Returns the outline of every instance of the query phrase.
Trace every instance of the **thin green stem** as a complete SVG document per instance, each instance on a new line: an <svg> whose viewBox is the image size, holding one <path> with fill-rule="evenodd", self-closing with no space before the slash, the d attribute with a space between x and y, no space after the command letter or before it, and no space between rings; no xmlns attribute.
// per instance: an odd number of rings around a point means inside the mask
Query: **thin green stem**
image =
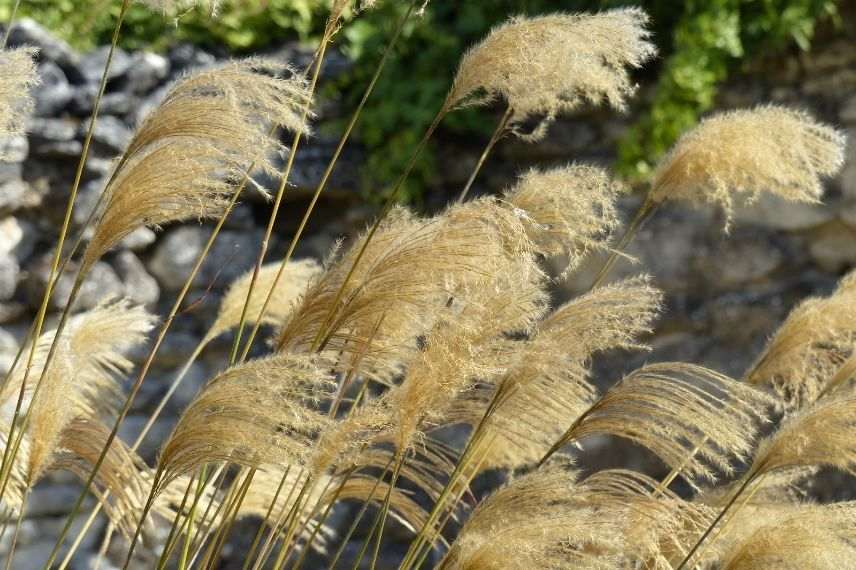
<svg viewBox="0 0 856 570"><path fill-rule="evenodd" d="M160 570L166 565L172 550L172 546L175 538L179 534L177 521L181 519L188 499L189 498L191 486L188 485L177 510L171 526L170 531L164 543L164 547L158 562L157 568Z"/></svg>
<svg viewBox="0 0 856 570"><path fill-rule="evenodd" d="M239 510L244 498L247 494L257 470L251 467L247 473L232 504L226 511L225 516L225 524L221 524L221 528L218 532L217 538L212 544L213 548L206 564L203 564L208 568L214 568L227 539L236 520Z"/></svg>
<svg viewBox="0 0 856 570"><path fill-rule="evenodd" d="M653 215L659 205L649 198L650 193L644 200L642 205L635 215L623 234L610 253L606 261L598 273L589 289L592 290L602 285L612 269L617 262L619 257L637 234L645 222Z"/></svg>
<svg viewBox="0 0 856 570"><path fill-rule="evenodd" d="M717 516L700 537L676 569L681 570L688 564L707 538L716 527L742 494L755 479L756 474L750 472L742 483L726 504L721 510Z"/></svg>
<svg viewBox="0 0 856 570"><path fill-rule="evenodd" d="M396 464L391 480L389 484L382 508L380 514L380 520L377 537L372 556L370 570L375 570L377 563L390 506L391 497L399 478L405 460L403 452Z"/></svg>
<svg viewBox="0 0 856 570"><path fill-rule="evenodd" d="M7 26L2 39L2 43L0 43L0 49L5 49L8 43L12 28L15 22L16 17L21 1L22 0L15 0L10 17L7 23Z"/></svg>
<svg viewBox="0 0 856 570"><path fill-rule="evenodd" d="M458 198L458 202L463 202L466 198L473 184L494 147L505 133L509 122L513 114L513 109L509 106L506 110L483 151L478 161Z"/></svg>
<svg viewBox="0 0 856 570"><path fill-rule="evenodd" d="M265 526L265 521L268 521L275 507L280 494L287 480L287 475L291 468L290 464L286 469L284 476L281 479L274 494L273 498L269 505L266 513L255 535L247 554L241 570L248 570L250 562L255 554L262 537Z"/></svg>
<svg viewBox="0 0 856 570"><path fill-rule="evenodd" d="M336 490L331 498L327 499L322 494L317 503L316 508L322 504L326 500L327 504L321 517L316 523L310 535L303 546L301 554L293 566L291 570L298 570L302 565L311 549L315 539L320 530L323 526L345 486L353 470L353 468L345 473ZM307 521L311 520L311 516Z"/></svg>
<svg viewBox="0 0 856 570"><path fill-rule="evenodd" d="M20 507L10 545L6 557L5 570L11 570L17 544L26 509L28 499L30 492L29 480L24 491Z"/></svg>
<svg viewBox="0 0 856 570"><path fill-rule="evenodd" d="M36 325L24 375L10 426L7 442L13 441L15 427L19 419L26 389L28 377L32 367L38 339L42 332L47 311L53 291L53 285L57 276L66 237L70 228L74 206L80 186L104 92L106 88L109 70L111 66L126 13L130 5L130 0L123 0L114 28L110 46L91 115L67 204L62 225L47 280L47 286L36 319ZM1 501L6 487L8 475L11 471L10 467L14 462L17 446L11 454L7 444L0 465L0 473L4 474L0 492ZM52 360L53 349L47 357L35 390L37 393ZM64 314L69 312L74 301L74 297L70 295ZM52 343L52 349L58 342L61 334L59 326ZM24 428L32 406L29 406L21 430ZM79 276L85 272L81 270L78 274L78 280L82 280ZM35 401L35 392L31 400Z"/></svg>

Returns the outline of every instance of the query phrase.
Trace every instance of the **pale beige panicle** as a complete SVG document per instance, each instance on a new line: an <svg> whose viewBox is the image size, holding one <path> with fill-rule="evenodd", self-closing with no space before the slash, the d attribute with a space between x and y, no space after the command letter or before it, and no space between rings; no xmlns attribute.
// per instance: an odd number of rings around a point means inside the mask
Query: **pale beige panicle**
<svg viewBox="0 0 856 570"><path fill-rule="evenodd" d="M278 325L285 321L312 281L320 275L322 268L318 263L310 259L288 262L275 287L274 285L282 263L278 261L264 265L258 273L254 289L246 309L246 323L251 325L258 321L269 292L271 296L261 324ZM232 328L239 325L244 307L252 280L253 270L250 270L232 283L221 302L217 317L206 335L206 342Z"/></svg>
<svg viewBox="0 0 856 570"><path fill-rule="evenodd" d="M781 398L786 409L791 410L802 407L816 400L830 382L843 383L844 379L834 380L834 377L851 354L856 338L856 323L853 318L853 309L856 305L856 288L852 287L852 275L843 278L837 290L831 296L806 299L793 309L746 375L746 382L772 387Z"/></svg>
<svg viewBox="0 0 856 570"><path fill-rule="evenodd" d="M679 552L712 518L713 510L686 502L667 490L662 496L653 497L656 481L635 472L616 470L601 471L579 482L574 472L552 465L512 481L479 504L458 535L441 568L628 568L641 567L659 569L673 568L667 562L674 552Z"/></svg>
<svg viewBox="0 0 856 570"><path fill-rule="evenodd" d="M120 393L118 379L132 368L132 363L127 357L128 352L141 345L154 325L155 318L142 308L123 300L116 302L106 302L89 311L72 317L66 328L66 332L60 340L35 402L31 403L32 395L54 339L54 331L46 332L38 341L32 368L28 376L23 409L32 406L28 433L25 437L31 441L27 471L32 483L37 482L47 467L67 424L78 416L95 418L102 414L112 412ZM18 366L1 392L4 414L11 418L25 374L25 366Z"/></svg>
<svg viewBox="0 0 856 570"><path fill-rule="evenodd" d="M223 213L231 195L244 180L248 169L274 170L269 156L284 149L275 136L275 126L303 132L308 130L300 111L311 101L303 78L279 79L274 74L291 72L287 66L260 59L250 59L228 63L215 69L186 76L175 85L162 103L140 126L117 165L105 189L106 199L83 259L84 268L90 267L98 258L132 231L142 226L156 226L177 221L215 217Z"/></svg>
<svg viewBox="0 0 856 570"><path fill-rule="evenodd" d="M624 189L621 185L611 179L607 172L597 167L582 165L571 165L543 171L534 169L523 175L515 186L505 193L505 200L523 212L527 231L538 252L545 256L565 255L568 260L565 272L572 271L589 253L607 250L611 235L620 224L615 202Z"/></svg>
<svg viewBox="0 0 856 570"><path fill-rule="evenodd" d="M531 282L542 282L544 277L531 259L531 246L519 217L509 208L495 201L479 200L451 208L437 217L425 219L416 217L402 209L395 209L380 226L363 252L366 236L360 237L310 288L281 331L277 345L280 350L300 351L319 347L332 355L342 352L360 355L362 372L378 382L391 383L417 348L417 339L432 329L445 303L471 295L476 298L481 290L497 288L497 279L527 279ZM522 297L512 306L520 307L531 300L531 291L522 291ZM505 322L506 332L529 324ZM336 307L331 306L344 283L344 290ZM496 294L488 292L488 298L495 298Z"/></svg>
<svg viewBox="0 0 856 570"><path fill-rule="evenodd" d="M540 124L526 138L537 139L544 135L548 124L559 114L576 108L585 103L605 103L623 110L626 97L636 90L627 72L627 67L639 67L656 53L653 44L648 41L649 33L645 28L649 17L639 8L629 8L602 12L597 14L555 14L531 18L516 17L494 29L483 41L469 50L462 59L447 101L448 108L485 104L499 98L505 99L513 113L511 124L518 125L530 117L540 118Z"/></svg>
<svg viewBox="0 0 856 570"><path fill-rule="evenodd" d="M110 445L95 479L94 495L101 502L106 514L124 536L129 538L133 535L147 499L153 475L143 461L117 437ZM82 480L86 480L91 473L108 439L110 428L100 421L92 418L77 417L68 424L63 431L53 468L66 470L74 474ZM175 500L176 488L170 494L172 501L155 501L143 529L149 534L155 530L155 517L161 520L171 520L178 504Z"/></svg>
<svg viewBox="0 0 856 570"><path fill-rule="evenodd" d="M25 122L33 107L31 90L38 82L34 59L36 51L29 48L19 48L15 49L0 50L0 161L5 160L4 153L5 143L8 138L23 134L25 127Z"/></svg>
<svg viewBox="0 0 856 570"><path fill-rule="evenodd" d="M720 113L704 120L696 127L681 137L670 152L661 160L653 176L650 198L655 202L675 199L720 204L726 212L727 222L731 220L735 201L753 202L763 193L769 193L789 201L814 203L819 201L823 193L822 179L836 173L843 166L845 138L839 131L816 121L806 113L778 106L762 106L752 109Z"/></svg>
<svg viewBox="0 0 856 570"><path fill-rule="evenodd" d="M750 474L757 475L785 469L819 466L833 467L852 474L856 474L856 439L853 435L856 424L856 399L852 397L825 398L793 414L784 421L776 432L762 443L755 455Z"/></svg>
<svg viewBox="0 0 856 570"><path fill-rule="evenodd" d="M690 485L700 480L715 481L719 473L731 474L734 468L734 460L747 459L753 449L759 426L767 420L766 413L775 401L763 392L703 367L680 363L651 364L632 372L608 392L574 424L562 438L562 442L579 441L594 434L609 434L628 439L648 448L672 468L679 468Z"/></svg>
<svg viewBox="0 0 856 570"><path fill-rule="evenodd" d="M280 354L275 356L247 362L227 369L210 381L184 412L173 432L163 446L159 461L164 471L164 484L203 465L217 461L226 461L250 467L262 465L304 465L310 455L316 436L331 421L327 414L320 412L316 406L319 401L330 397L335 387L327 371L328 364L319 363L316 358L305 355Z"/></svg>
<svg viewBox="0 0 856 570"><path fill-rule="evenodd" d="M535 462L545 454L566 428L568 419L578 417L595 400L596 390L587 380L589 362L596 353L613 349L642 350L648 348L640 342L640 337L648 333L662 303L662 292L651 286L649 277L639 277L598 288L560 307L542 321L530 339L519 347L517 357L494 389L471 392L464 395L464 402L475 403L465 421L479 422L487 403L497 388L502 392L502 397L489 425L496 437L487 465L517 467Z"/></svg>
<svg viewBox="0 0 856 570"><path fill-rule="evenodd" d="M765 525L758 528L733 547L719 563L722 570L801 570L809 568L821 570L833 570L856 567L856 503L846 502L829 505L803 505L798 509L768 517Z"/></svg>
<svg viewBox="0 0 856 570"><path fill-rule="evenodd" d="M449 315L439 320L425 338L425 348L416 354L408 364L404 381L389 392L390 406L395 414L396 447L400 450L410 447L429 426L443 423L446 415L463 392L474 387L474 381L493 382L506 370L512 356L511 345L502 338L503 333L530 330L544 312L546 302L545 293L540 287L538 271L522 263L516 272L499 276L487 286L458 291L459 295L448 308Z"/></svg>

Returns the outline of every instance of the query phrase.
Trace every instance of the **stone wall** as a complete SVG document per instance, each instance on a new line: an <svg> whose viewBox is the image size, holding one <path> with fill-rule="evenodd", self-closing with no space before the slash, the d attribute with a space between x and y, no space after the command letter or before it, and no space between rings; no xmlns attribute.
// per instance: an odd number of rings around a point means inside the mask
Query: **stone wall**
<svg viewBox="0 0 856 570"><path fill-rule="evenodd" d="M667 309L651 341L654 350L644 355L612 355L597 362L598 378L605 383L644 361L689 360L739 377L791 307L805 296L831 291L837 278L856 263L856 144L849 147L847 167L831 182L824 205L798 206L765 200L740 213L731 235L724 235L721 214L713 210L691 210L678 204L667 206L643 230L630 251L641 263L619 267L616 276L648 271L667 294ZM35 112L27 137L10 141L13 162L0 165L0 373L9 365L42 297L53 244L57 235L106 54L106 48L79 55L32 22L23 21L11 33L11 45L34 45L41 50ZM729 108L772 102L801 107L856 134L856 53L852 34L822 41L812 52L755 63L723 89L718 107ZM252 265L269 211L265 204L250 200L235 210L204 267L186 309L179 316L121 434L127 440L134 438L171 376L207 329L225 285ZM184 44L163 55L119 52L113 66L74 218L75 229L85 220L114 156L122 150L140 116L157 103L169 82L189 69L214 64L215 56ZM96 267L81 296L78 308L90 307L105 295L126 295L164 315L211 230L209 225L191 223L154 232L145 229L134 233ZM504 140L478 180L476 192L497 192L528 166L580 161L610 164L616 144L633 118L595 111L563 119L552 127L546 141L536 146ZM373 211L362 203L357 188L361 154L357 146L347 152L298 250L298 256L323 257L335 239L363 227ZM77 491L71 479L58 474L36 489L17 558L18 568L35 568L53 545L63 512ZM331 153L337 136L319 135L302 148L271 251L274 257L281 254ZM427 203L436 208L460 188L476 160L483 141L461 141L444 139L438 161L444 166ZM206 378L221 367L230 339L224 339L207 349L141 451L149 460L179 413ZM586 288L593 276L593 262L556 290L557 301ZM602 464L621 465L648 460L642 455L624 450L595 456ZM312 54L291 45L271 54L304 65ZM62 306L72 283L64 277L51 304L53 311ZM334 54L325 81L343 69L347 61ZM322 123L338 116L335 103L322 104ZM86 552L96 550L100 527L87 538ZM621 204L628 216L639 203L632 195ZM641 101L651 93L643 87Z"/></svg>

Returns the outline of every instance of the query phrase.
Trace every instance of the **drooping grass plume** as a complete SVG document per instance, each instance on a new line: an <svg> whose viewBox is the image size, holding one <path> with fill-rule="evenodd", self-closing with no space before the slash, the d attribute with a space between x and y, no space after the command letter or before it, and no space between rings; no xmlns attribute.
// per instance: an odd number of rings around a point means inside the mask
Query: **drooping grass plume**
<svg viewBox="0 0 856 570"><path fill-rule="evenodd" d="M643 475L627 471L602 471L579 482L577 473L552 466L514 480L481 502L468 519L440 567L445 568L601 568L634 567L642 563L647 568L669 568L665 559L683 541L687 534L705 522L710 515L708 510L688 503L671 494L661 498L653 498L650 493L657 483Z"/></svg>
<svg viewBox="0 0 856 570"><path fill-rule="evenodd" d="M531 247L520 219L512 210L499 204L481 201L457 206L436 217L427 219L418 218L399 208L394 209L374 235L355 270L351 270L367 236L360 237L310 288L281 331L277 345L282 350L324 349L333 355L342 352L362 354L361 372L380 382L387 383L400 372L417 348L417 339L432 328L450 298L460 298L463 292L492 287L498 275L513 275L528 272L531 279L540 279L540 275L527 257ZM339 306L331 306L339 298Z"/></svg>
<svg viewBox="0 0 856 570"><path fill-rule="evenodd" d="M334 386L328 375L313 357L283 354L233 366L211 380L184 412L161 452L159 463L164 472L163 482L167 483L181 475L188 474L205 464L222 461L253 467L267 464L283 466L305 464L316 435L330 421L327 415L315 410L313 403L323 396L330 396Z"/></svg>
<svg viewBox="0 0 856 570"><path fill-rule="evenodd" d="M758 425L766 421L766 411L774 404L774 400L762 392L704 367L679 363L651 364L635 371L624 378L575 421L553 448L554 450L571 441L579 442L588 435L610 434L631 440L650 449L670 467L680 466L688 482L693 485L700 480L715 481L719 472L729 474L734 471L734 460L746 460L753 448Z"/></svg>
<svg viewBox="0 0 856 570"><path fill-rule="evenodd" d="M822 506L804 505L786 512L773 513L764 520L764 525L747 535L725 555L718 566L726 570L801 570L806 568L831 570L856 566L856 505L850 502Z"/></svg>
<svg viewBox="0 0 856 570"><path fill-rule="evenodd" d="M832 295L824 298L811 298L803 301L790 313L746 375L746 381L753 384L771 386L781 398L786 408L792 410L810 404L820 396L853 350L856 339L856 327L852 318L852 311L856 303L856 287L853 282L853 275L842 279L840 285Z"/></svg>
<svg viewBox="0 0 856 570"><path fill-rule="evenodd" d="M273 136L272 125L305 132L309 129L298 112L310 100L301 77L278 79L271 74L292 72L287 66L260 59L248 59L227 64L216 69L188 76L175 85L162 104L140 126L110 180L104 207L84 256L83 267L88 267L121 239L137 228L196 218L214 217L222 213L237 182L241 180L250 167L272 170L267 157L283 148Z"/></svg>
<svg viewBox="0 0 856 570"><path fill-rule="evenodd" d="M289 262L277 286L272 288L281 262L273 262L264 266L259 273L256 284L246 314L246 320L254 322L260 317L262 307L269 292L273 289L269 306L264 315L262 323L272 325L281 325L290 314L296 303L305 292L310 283L320 275L321 268L315 260L308 259ZM232 283L221 301L217 317L207 333L203 342L207 342L239 324L252 276L251 270Z"/></svg>
<svg viewBox="0 0 856 570"><path fill-rule="evenodd" d="M498 389L503 395L488 424L494 436L488 465L516 467L537 461L562 434L566 420L578 416L594 402L595 389L588 381L587 367L594 354L612 349L643 350L647 348L638 338L648 332L661 304L662 294L651 286L649 277L639 277L599 288L560 307L538 324L536 333L519 348L513 364L493 388L465 394L462 407L470 422L479 422L488 401Z"/></svg>
<svg viewBox="0 0 856 570"><path fill-rule="evenodd" d="M649 33L645 28L649 17L639 8L630 8L602 12L597 14L555 14L531 18L517 17L496 28L480 43L469 50L462 59L447 101L451 107L487 104L498 98L504 99L513 113L509 123L513 127L532 117L540 118L540 124L528 136L518 131L518 135L533 140L543 137L547 127L559 114L576 108L585 103L605 103L623 110L625 98L636 89L626 72L626 67L638 67L655 54L655 47L648 41Z"/></svg>
<svg viewBox="0 0 856 570"><path fill-rule="evenodd" d="M608 173L597 167L582 165L572 165L544 171L534 169L523 175L516 185L506 192L504 198L513 206L523 211L528 234L540 254L546 256L565 255L568 260L566 273L576 268L586 255L606 249L612 233L619 225L615 201L623 191L622 186L612 180Z"/></svg>
<svg viewBox="0 0 856 570"><path fill-rule="evenodd" d="M32 110L33 102L30 91L38 82L34 58L36 51L30 48L0 49L0 109L0 141L6 138L22 134L25 127L25 120ZM6 158L0 151L0 162Z"/></svg>
<svg viewBox="0 0 856 570"><path fill-rule="evenodd" d="M718 114L704 120L695 128L682 136L657 167L653 177L649 199L656 203L671 199L680 199L695 202L709 202L721 205L729 222L733 215L734 203L740 200L750 203L766 192L789 201L815 203L823 193L822 179L835 174L843 164L845 137L839 131L816 121L806 113L778 106L769 105Z"/></svg>
<svg viewBox="0 0 856 570"><path fill-rule="evenodd" d="M25 391L24 410L32 406L29 430L25 437L29 440L27 473L33 485L40 478L60 440L67 424L77 416L94 417L110 412L117 403L119 394L118 378L131 369L132 364L126 355L130 350L141 345L154 325L154 317L141 307L135 307L127 300L103 303L91 310L71 318L57 350L44 387L32 403L33 388L31 384ZM11 413L25 375L24 369L20 368L14 371L0 392L0 400ZM36 375L41 373L50 347L54 341L55 330L42 335L35 348L34 368Z"/></svg>

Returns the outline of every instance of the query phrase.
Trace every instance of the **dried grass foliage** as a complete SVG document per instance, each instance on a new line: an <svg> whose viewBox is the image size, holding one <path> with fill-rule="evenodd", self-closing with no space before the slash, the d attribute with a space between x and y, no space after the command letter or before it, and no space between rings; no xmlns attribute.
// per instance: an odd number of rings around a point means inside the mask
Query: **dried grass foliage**
<svg viewBox="0 0 856 570"><path fill-rule="evenodd" d="M25 122L33 107L31 90L39 81L36 71L35 60L36 50L29 48L0 49L0 110L0 161L4 161L5 143L7 139L23 134L25 126Z"/></svg>
<svg viewBox="0 0 856 570"><path fill-rule="evenodd" d="M764 393L704 367L680 363L664 363L645 366L626 376L581 416L563 437L563 441L582 441L585 437L597 434L607 434L626 438L650 449L670 467L681 469L684 476L691 484L702 480L716 481L720 474L733 474L736 461L746 461L752 454L759 425L767 421L766 413L775 401Z"/></svg>
<svg viewBox="0 0 856 570"><path fill-rule="evenodd" d="M407 530L446 552L441 568L644 568L672 570L714 523L718 542L699 552L698 564L710 568L827 567L855 562L852 504L806 505L803 490L822 465L856 475L856 405L849 382L856 369L850 318L856 277L847 275L830 297L809 299L793 311L741 383L702 366L682 363L646 364L600 395L591 380L594 359L647 348L645 340L665 300L650 277L642 276L599 287L553 308L545 258L567 257L563 279L592 253L605 252L620 224L616 203L625 189L600 167L575 164L525 174L501 196L456 203L429 217L395 206L378 226L333 251L322 266L308 260L289 263L275 288L279 262L261 268L250 296L251 272L236 280L225 295L205 343L239 324L246 307L246 322L257 322L269 290L273 297L262 323L279 327L269 356L235 364L214 375L183 413L152 467L117 439L108 447L93 492L121 534L156 537L162 526L191 515L183 499L204 466L220 465L228 483L223 490L208 481L199 504L215 506L210 531L229 520L220 510L250 472L254 476L236 516L262 518L286 552L311 547L328 554L338 530L321 514L345 501L381 506L388 495L390 514ZM110 176L105 203L82 262L85 269L136 227L221 215L247 170L275 172L273 156L287 152L275 135L276 127L309 135L303 111L311 102L306 79L285 64L252 58L183 77L138 129ZM557 14L507 22L464 56L442 116L454 108L504 99L511 109L511 126L520 137L539 138L557 114L599 101L620 109L634 88L627 72L653 56L645 14L637 8L586 15ZM12 466L3 504L16 513L33 484L50 470L65 469L86 480L111 434L102 416L114 414L121 377L133 367L127 355L143 342L155 319L141 308L119 300L71 318L38 398L26 389L23 410L31 409L31 425ZM681 139L655 172L648 207L672 198L719 203L730 219L735 202L769 192L791 201L818 201L823 179L842 165L843 136L803 114L775 106L711 117ZM570 467L576 457L558 454L545 463L544 456L565 444L585 445L591 436L624 438L647 448L692 486L692 499L682 498L646 475L628 470L601 470L584 477ZM31 52L0 53L15 82L0 82L0 136L15 130L33 75ZM20 365L0 388L1 444L5 444L24 370ZM470 479L500 469L510 481L483 500L471 494ZM457 424L480 427L473 448L445 444L439 431ZM30 379L41 374L55 336L50 332L37 339ZM333 37L350 2L334 1L325 37ZM212 2L152 2L166 12ZM463 526L434 535L444 514ZM760 434L784 407L784 419L759 443ZM739 512L719 521L716 516L735 503ZM153 500L148 520L139 521L149 497ZM530 120L538 124L528 136L521 131ZM729 501L748 487L741 504Z"/></svg>
<svg viewBox="0 0 856 570"><path fill-rule="evenodd" d="M308 133L301 111L311 100L305 81L301 76L278 79L277 75L295 73L288 66L264 59L251 58L226 64L216 69L186 76L173 87L159 107L143 121L117 165L105 190L108 196L83 259L84 267L88 267L125 236L141 226L158 226L171 222L220 216L248 171L258 169L277 172L270 160L272 154L285 151L274 135L276 127Z"/></svg>
<svg viewBox="0 0 856 570"><path fill-rule="evenodd" d="M277 261L264 265L259 271L253 291L246 308L245 323L257 323L262 315L262 310L270 293L270 300L262 318L262 324L279 325L286 320L311 283L321 272L321 267L313 260L307 259L287 263L277 283L281 263ZM207 332L203 342L207 342L240 324L252 282L253 270L250 270L232 283L221 301L216 319Z"/></svg>
<svg viewBox="0 0 856 570"><path fill-rule="evenodd" d="M330 396L334 385L320 363L312 356L283 354L235 365L213 378L187 408L161 451L159 462L164 472L163 483L168 483L181 475L191 474L194 470L208 463L220 461L256 468L264 464L304 466L309 456L316 436L331 420L312 405L325 396Z"/></svg>
<svg viewBox="0 0 856 570"><path fill-rule="evenodd" d="M845 138L843 134L830 126L818 122L806 113L778 106L768 105L748 110L739 110L717 114L704 120L696 127L681 137L670 152L661 160L653 176L650 198L656 202L673 199L721 204L730 222L735 202L752 202L765 192L789 201L814 203L819 201L823 191L823 178L834 175L843 165Z"/></svg>
<svg viewBox="0 0 856 570"><path fill-rule="evenodd" d="M852 353L856 335L856 329L852 317L852 309L856 300L856 287L853 282L853 276L849 275L842 279L837 289L828 297L807 299L794 308L772 338L747 375L747 382L758 385L768 385L780 396L786 408L790 410L801 408L815 401L823 392L828 384L837 384L847 379L833 380L835 376Z"/></svg>
<svg viewBox="0 0 856 570"><path fill-rule="evenodd" d="M533 141L543 137L549 124L560 114L577 108L585 103L598 104L604 102L617 109L625 108L625 99L636 89L625 68L639 67L654 55L656 49L648 40L648 16L638 7L606 11L596 14L555 14L529 18L519 17L497 27L480 43L469 50L462 58L447 103L448 107L455 107L486 104L500 98L505 100L513 111L511 126L518 125L530 117L539 118L539 125L527 135L518 129L518 135Z"/></svg>
<svg viewBox="0 0 856 570"><path fill-rule="evenodd" d="M523 175L515 186L505 193L505 201L523 212L525 225L537 252L545 256L567 256L566 273L574 269L589 253L607 250L611 234L620 224L616 207L616 199L624 192L624 188L612 179L607 172L597 167L578 164L541 171L534 169Z"/></svg>

